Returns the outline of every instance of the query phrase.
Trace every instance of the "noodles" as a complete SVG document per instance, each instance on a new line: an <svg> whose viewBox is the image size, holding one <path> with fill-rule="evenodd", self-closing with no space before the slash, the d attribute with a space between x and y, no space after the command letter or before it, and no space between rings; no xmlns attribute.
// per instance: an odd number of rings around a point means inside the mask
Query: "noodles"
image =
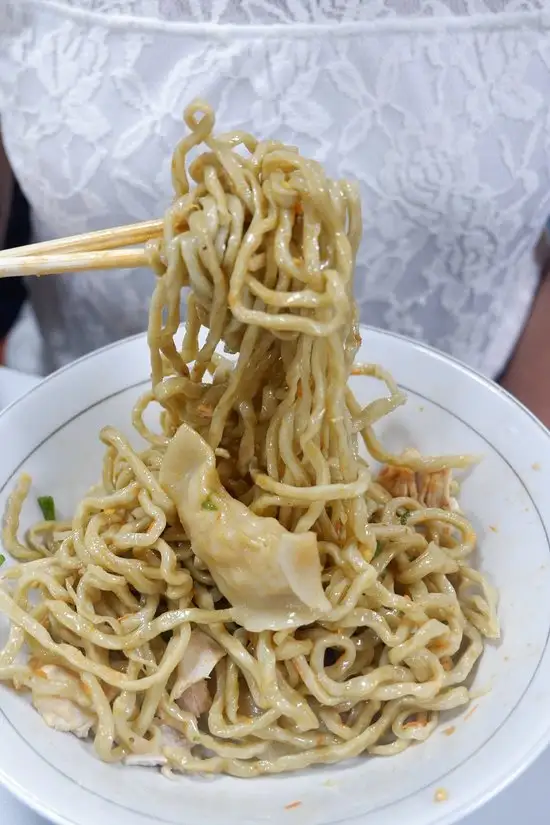
<svg viewBox="0 0 550 825"><path fill-rule="evenodd" d="M393 380L380 367L353 365L359 341L351 280L362 227L358 195L351 183L328 180L320 166L284 144L258 141L247 133L213 136L214 116L209 106L196 101L184 113L189 133L174 152L173 170L176 199L166 215L164 238L148 249L158 277L151 305L148 338L151 353L152 389L136 404L132 422L146 444L138 453L122 434L107 426L100 435L106 449L101 483L79 504L71 523L40 522L22 542L17 538L21 508L30 484L24 477L10 499L4 521L3 545L19 563L3 572L0 609L11 621L9 640L0 655L0 678L30 692L33 703L49 725L92 739L99 758L187 772L226 773L241 777L294 770L364 754L394 754L431 735L440 712L469 702L467 680L483 649L482 637L498 637L495 596L483 577L467 564L477 537L458 507L450 469L467 465L467 457L423 458L412 449L397 457L386 452L374 433L376 422L406 401ZM388 394L361 409L346 383L353 372L384 381ZM143 417L150 403L160 404L160 430L150 432ZM184 339L178 344L181 292L189 287ZM372 458L385 465L377 479L358 448L360 440ZM189 160L201 142L206 151Z"/></svg>

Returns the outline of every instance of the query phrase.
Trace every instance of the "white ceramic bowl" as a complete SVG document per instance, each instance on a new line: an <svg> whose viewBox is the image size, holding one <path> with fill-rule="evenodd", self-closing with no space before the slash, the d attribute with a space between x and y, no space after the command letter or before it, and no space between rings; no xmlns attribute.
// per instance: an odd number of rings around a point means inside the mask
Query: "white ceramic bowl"
<svg viewBox="0 0 550 825"><path fill-rule="evenodd" d="M550 437L542 424L503 391L456 362L409 340L365 329L359 360L377 361L390 369L409 396L409 403L378 426L382 438L393 450L413 445L428 453L470 452L484 455L484 461L465 479L460 500L479 532L479 564L500 591L501 644L487 647L473 682L482 694L470 708L444 721L428 741L392 758L366 758L291 775L244 780L225 777L210 781L183 777L172 783L153 770L106 765L95 759L89 745L48 728L23 697L0 685L0 780L21 799L54 822L78 825L145 825L248 825L265 822L304 825L375 825L452 823L487 800L526 768L550 740L550 655L548 644L550 625ZM99 477L103 449L97 436L107 422L131 434L131 403L149 382L148 350L143 336L110 347L80 361L49 378L0 415L0 510L22 469L34 476L33 494L24 512L25 525L39 517L35 496L53 494L62 515L69 515L80 497ZM362 402L380 390L365 379L353 379L354 389ZM0 641L6 637L7 623L0 618Z"/></svg>

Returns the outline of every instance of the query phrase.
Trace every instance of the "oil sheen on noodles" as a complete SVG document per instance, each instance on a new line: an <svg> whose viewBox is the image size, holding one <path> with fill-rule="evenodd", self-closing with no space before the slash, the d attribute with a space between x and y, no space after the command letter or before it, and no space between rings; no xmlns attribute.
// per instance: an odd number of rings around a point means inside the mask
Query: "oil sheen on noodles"
<svg viewBox="0 0 550 825"><path fill-rule="evenodd" d="M302 157L295 148L240 132L215 136L213 110L197 101L184 112L189 133L176 148L173 161L175 200L166 214L164 239L150 247L150 262L158 277L151 305L148 335L153 385L134 410L133 425L145 442L136 450L122 434L107 426L99 435L105 446L102 482L83 499L70 522L40 522L19 540L20 513L31 482L24 477L10 499L4 523L3 544L17 563L3 571L0 609L12 622L8 641L0 655L0 679L29 692L34 706L51 726L91 739L100 759L188 772L225 773L241 777L295 770L367 754L396 754L432 733L440 712L469 703L468 679L483 649L483 637L498 637L494 592L468 561L477 537L458 507L450 469L466 465L467 457L423 458L412 449L400 455L388 454L375 435L374 424L406 399L381 367L353 364L359 341L352 290L354 262L361 232L360 202L354 184L328 179L319 164ZM351 374L369 375L385 383L387 394L362 409L346 384ZM184 342L178 337L182 289L189 288ZM144 414L151 403L160 413L158 427L149 429Z"/></svg>

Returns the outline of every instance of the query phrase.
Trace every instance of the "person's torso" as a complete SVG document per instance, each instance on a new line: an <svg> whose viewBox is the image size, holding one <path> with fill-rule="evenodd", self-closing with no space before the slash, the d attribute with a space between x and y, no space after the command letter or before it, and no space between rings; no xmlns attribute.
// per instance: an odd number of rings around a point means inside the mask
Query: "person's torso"
<svg viewBox="0 0 550 825"><path fill-rule="evenodd" d="M220 129L245 128L264 138L275 136L299 145L302 152L324 162L332 175L359 179L363 200L364 235L355 283L362 321L422 339L493 375L502 368L525 320L538 280L531 253L550 207L550 18L543 0L247 0L188 0L0 0L0 107L3 137L13 168L32 207L36 240L161 216L171 199L170 154L183 133L182 108L195 96L205 97L217 110ZM32 284L33 297L46 342L49 369L91 349L144 328L153 277L142 271L55 276Z"/></svg>

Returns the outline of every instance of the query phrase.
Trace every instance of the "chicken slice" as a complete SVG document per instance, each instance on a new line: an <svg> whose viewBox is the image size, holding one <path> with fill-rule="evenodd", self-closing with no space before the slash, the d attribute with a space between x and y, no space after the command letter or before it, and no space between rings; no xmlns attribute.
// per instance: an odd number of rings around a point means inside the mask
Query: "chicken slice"
<svg viewBox="0 0 550 825"><path fill-rule="evenodd" d="M177 700L177 704L183 709L198 717L209 711L212 704L212 698L209 691L206 679L203 679L185 690L181 696Z"/></svg>
<svg viewBox="0 0 550 825"><path fill-rule="evenodd" d="M59 683L60 687L69 685L84 693L81 681L78 677L62 667L56 665L46 664L34 670L34 675L40 678L32 689L32 701L35 708L42 716L47 725L59 731L72 733L81 738L86 738L97 721L96 714L91 710L68 698L51 695L51 683ZM40 692L40 683L41 679L50 683L48 692ZM83 695L84 705L87 699Z"/></svg>
<svg viewBox="0 0 550 825"><path fill-rule="evenodd" d="M127 755L124 759L124 764L128 766L139 767L166 767L169 761L167 757L159 751L141 754L137 753ZM179 731L168 725L164 724L159 724L161 750L166 747L172 748L175 747L190 751L191 747L189 742Z"/></svg>
<svg viewBox="0 0 550 825"><path fill-rule="evenodd" d="M161 754L155 753L151 753L147 754L129 754L124 759L124 764L128 766L143 767L162 767L166 765L168 761L166 757Z"/></svg>
<svg viewBox="0 0 550 825"><path fill-rule="evenodd" d="M210 676L215 666L225 655L224 649L204 632L193 628L188 645L177 669L177 678L171 694L173 700L179 699L187 689Z"/></svg>
<svg viewBox="0 0 550 825"><path fill-rule="evenodd" d="M86 738L89 734L96 721L95 714L82 708L69 699L43 696L33 697L33 705L43 718L47 725L59 731L72 733L80 738Z"/></svg>
<svg viewBox="0 0 550 825"><path fill-rule="evenodd" d="M225 655L225 650L205 633L198 629L194 629L191 633L189 644L177 669L177 679L171 693L172 700L177 702L181 707L198 717L209 710L211 705L211 699L206 679L210 676L216 665Z"/></svg>

